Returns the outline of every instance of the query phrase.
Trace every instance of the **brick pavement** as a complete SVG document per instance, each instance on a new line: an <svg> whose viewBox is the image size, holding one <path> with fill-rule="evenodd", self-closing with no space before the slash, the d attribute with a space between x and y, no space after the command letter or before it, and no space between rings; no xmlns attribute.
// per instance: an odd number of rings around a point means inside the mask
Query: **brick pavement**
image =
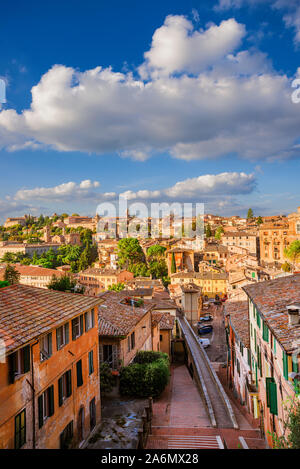
<svg viewBox="0 0 300 469"><path fill-rule="evenodd" d="M227 448L232 449L242 448L239 436L243 436L250 449L258 449L265 448L265 442L260 437L258 429L254 428L247 420L244 415L237 415L238 421L243 423L240 430L224 428L212 428L203 403L197 388L184 365L176 366L171 367L172 372L170 382L159 399L154 402L153 407L153 413L152 434L148 440L147 449L165 449L178 447L189 448L212 448L213 437L220 436ZM239 414L239 409L235 406L234 410ZM206 439L207 444L200 442L205 442Z"/></svg>

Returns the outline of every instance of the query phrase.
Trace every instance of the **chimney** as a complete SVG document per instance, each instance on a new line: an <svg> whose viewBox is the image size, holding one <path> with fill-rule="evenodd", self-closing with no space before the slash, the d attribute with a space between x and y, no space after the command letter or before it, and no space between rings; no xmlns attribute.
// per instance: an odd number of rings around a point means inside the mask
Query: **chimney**
<svg viewBox="0 0 300 469"><path fill-rule="evenodd" d="M287 306L287 309L289 321L289 325L292 326L300 324L300 304L294 304Z"/></svg>

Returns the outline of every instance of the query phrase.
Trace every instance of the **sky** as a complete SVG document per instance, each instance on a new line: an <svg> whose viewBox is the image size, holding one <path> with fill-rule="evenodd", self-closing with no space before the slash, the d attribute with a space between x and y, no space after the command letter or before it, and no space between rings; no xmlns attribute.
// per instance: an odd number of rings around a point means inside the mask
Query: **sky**
<svg viewBox="0 0 300 469"><path fill-rule="evenodd" d="M66 212L94 215L99 203L114 201L121 195L131 203L140 202L202 202L206 213L245 216L249 207L258 215L294 212L300 203L300 104L292 98L300 85L300 6L298 0L170 0L146 2L85 0L59 1L12 0L1 6L0 41L0 77L6 84L6 101L0 108L0 223L9 216L49 214Z"/></svg>

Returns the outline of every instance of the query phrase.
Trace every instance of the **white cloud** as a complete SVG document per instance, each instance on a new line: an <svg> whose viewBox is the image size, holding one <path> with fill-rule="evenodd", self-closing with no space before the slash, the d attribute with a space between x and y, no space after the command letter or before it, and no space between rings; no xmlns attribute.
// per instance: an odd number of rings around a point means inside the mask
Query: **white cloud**
<svg viewBox="0 0 300 469"><path fill-rule="evenodd" d="M175 72L184 72L198 73L204 70L218 61L237 48L245 34L245 29L244 25L237 23L234 18L221 22L220 26L212 25L206 30L195 31L191 22L182 16L173 16L169 15L166 19L163 26L157 29L153 35L151 49L144 54L145 62L140 69L142 78L146 78L149 73L154 77L161 75L169 75Z"/></svg>
<svg viewBox="0 0 300 469"><path fill-rule="evenodd" d="M150 199L159 199L164 200L169 199L180 200L192 200L192 201L206 197L218 197L226 195L248 194L254 191L256 184L255 178L253 174L240 173L234 172L226 172L218 174L207 174L177 182L174 186L164 189L151 191L147 190L141 190L134 192L130 190L122 193L120 195L128 200L141 199L145 200Z"/></svg>
<svg viewBox="0 0 300 469"><path fill-rule="evenodd" d="M15 200L72 200L75 198L81 198L94 197L95 195L93 190L100 186L99 182L89 180L85 180L77 184L74 182L69 182L61 184L57 186L48 188L40 187L32 189L24 189L18 190L14 197Z"/></svg>
<svg viewBox="0 0 300 469"><path fill-rule="evenodd" d="M169 16L162 27L156 30L142 69L149 78L144 81L130 73L120 73L98 67L83 72L61 65L56 65L43 75L39 83L32 88L32 106L19 114L12 109L0 111L0 147L15 150L26 148L53 148L59 151L78 151L105 154L114 152L121 156L143 161L155 154L168 152L174 157L187 160L195 159L214 158L233 153L243 158L258 159L291 158L299 155L299 149L296 144L299 138L300 118L299 107L291 102L291 79L274 71L266 55L256 50L236 50L245 34L245 27L232 19L208 27L204 30L195 30L191 22L182 16ZM78 190L72 186L60 189L72 192ZM48 193L46 188L39 188L44 193Z"/></svg>

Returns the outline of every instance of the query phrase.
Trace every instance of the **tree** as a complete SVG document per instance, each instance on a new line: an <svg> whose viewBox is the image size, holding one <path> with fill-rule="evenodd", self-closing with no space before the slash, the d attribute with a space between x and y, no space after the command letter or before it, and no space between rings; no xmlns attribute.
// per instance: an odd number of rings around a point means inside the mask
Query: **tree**
<svg viewBox="0 0 300 469"><path fill-rule="evenodd" d="M150 273L154 279L162 278L160 279L162 279L168 275L168 269L166 264L165 259L160 259L158 260L154 260L149 263L149 269Z"/></svg>
<svg viewBox="0 0 300 469"><path fill-rule="evenodd" d="M171 274L176 273L176 265L174 252L172 252L171 268L171 273L173 273Z"/></svg>
<svg viewBox="0 0 300 469"><path fill-rule="evenodd" d="M219 226L216 230L215 234L215 238L220 240L221 238L221 234L224 233L224 229L223 226Z"/></svg>
<svg viewBox="0 0 300 469"><path fill-rule="evenodd" d="M125 284L120 282L118 282L118 283L110 285L109 287L108 285L108 290L119 292L125 289Z"/></svg>
<svg viewBox="0 0 300 469"><path fill-rule="evenodd" d="M128 270L134 274L134 277L148 277L150 274L147 265L143 262L137 262L139 263L129 265L128 268Z"/></svg>
<svg viewBox="0 0 300 469"><path fill-rule="evenodd" d="M281 269L285 272L291 272L291 265L286 261L282 264Z"/></svg>
<svg viewBox="0 0 300 469"><path fill-rule="evenodd" d="M300 449L300 389L299 385L297 381L295 381L294 388L295 393L293 398L288 398L283 407L285 411L285 418L282 422L283 431L283 435L279 437L274 433L271 434L273 440L273 444L275 449Z"/></svg>
<svg viewBox="0 0 300 469"><path fill-rule="evenodd" d="M4 275L4 281L7 281L10 285L17 284L19 283L20 275L20 274L16 269L15 267L10 264L7 264Z"/></svg>
<svg viewBox="0 0 300 469"><path fill-rule="evenodd" d="M51 281L48 285L47 288L49 289L61 291L75 291L76 283L76 281L72 279L69 275L65 275L61 277L58 278L54 275L53 274Z"/></svg>
<svg viewBox="0 0 300 469"><path fill-rule="evenodd" d="M164 256L166 249L166 248L158 244L157 244L150 246L147 250L147 254L148 258L152 260L154 258L159 258Z"/></svg>
<svg viewBox="0 0 300 469"><path fill-rule="evenodd" d="M253 218L254 215L253 212L252 208L250 208L248 209L247 218L248 220Z"/></svg>
<svg viewBox="0 0 300 469"><path fill-rule="evenodd" d="M292 242L289 247L284 250L284 253L285 257L286 257L292 261L292 270L294 273L295 267L295 263L299 260L300 254L300 240L296 240Z"/></svg>
<svg viewBox="0 0 300 469"><path fill-rule="evenodd" d="M124 238L118 241L118 258L119 258L118 262L120 267L127 266L129 267L137 263L145 262L144 254L139 242L136 238Z"/></svg>
<svg viewBox="0 0 300 469"><path fill-rule="evenodd" d="M257 225L261 225L263 222L263 220L261 216L259 216L256 221Z"/></svg>
<svg viewBox="0 0 300 469"><path fill-rule="evenodd" d="M212 235L212 233L211 228L209 223L208 223L205 228L205 234L207 238L211 237Z"/></svg>

